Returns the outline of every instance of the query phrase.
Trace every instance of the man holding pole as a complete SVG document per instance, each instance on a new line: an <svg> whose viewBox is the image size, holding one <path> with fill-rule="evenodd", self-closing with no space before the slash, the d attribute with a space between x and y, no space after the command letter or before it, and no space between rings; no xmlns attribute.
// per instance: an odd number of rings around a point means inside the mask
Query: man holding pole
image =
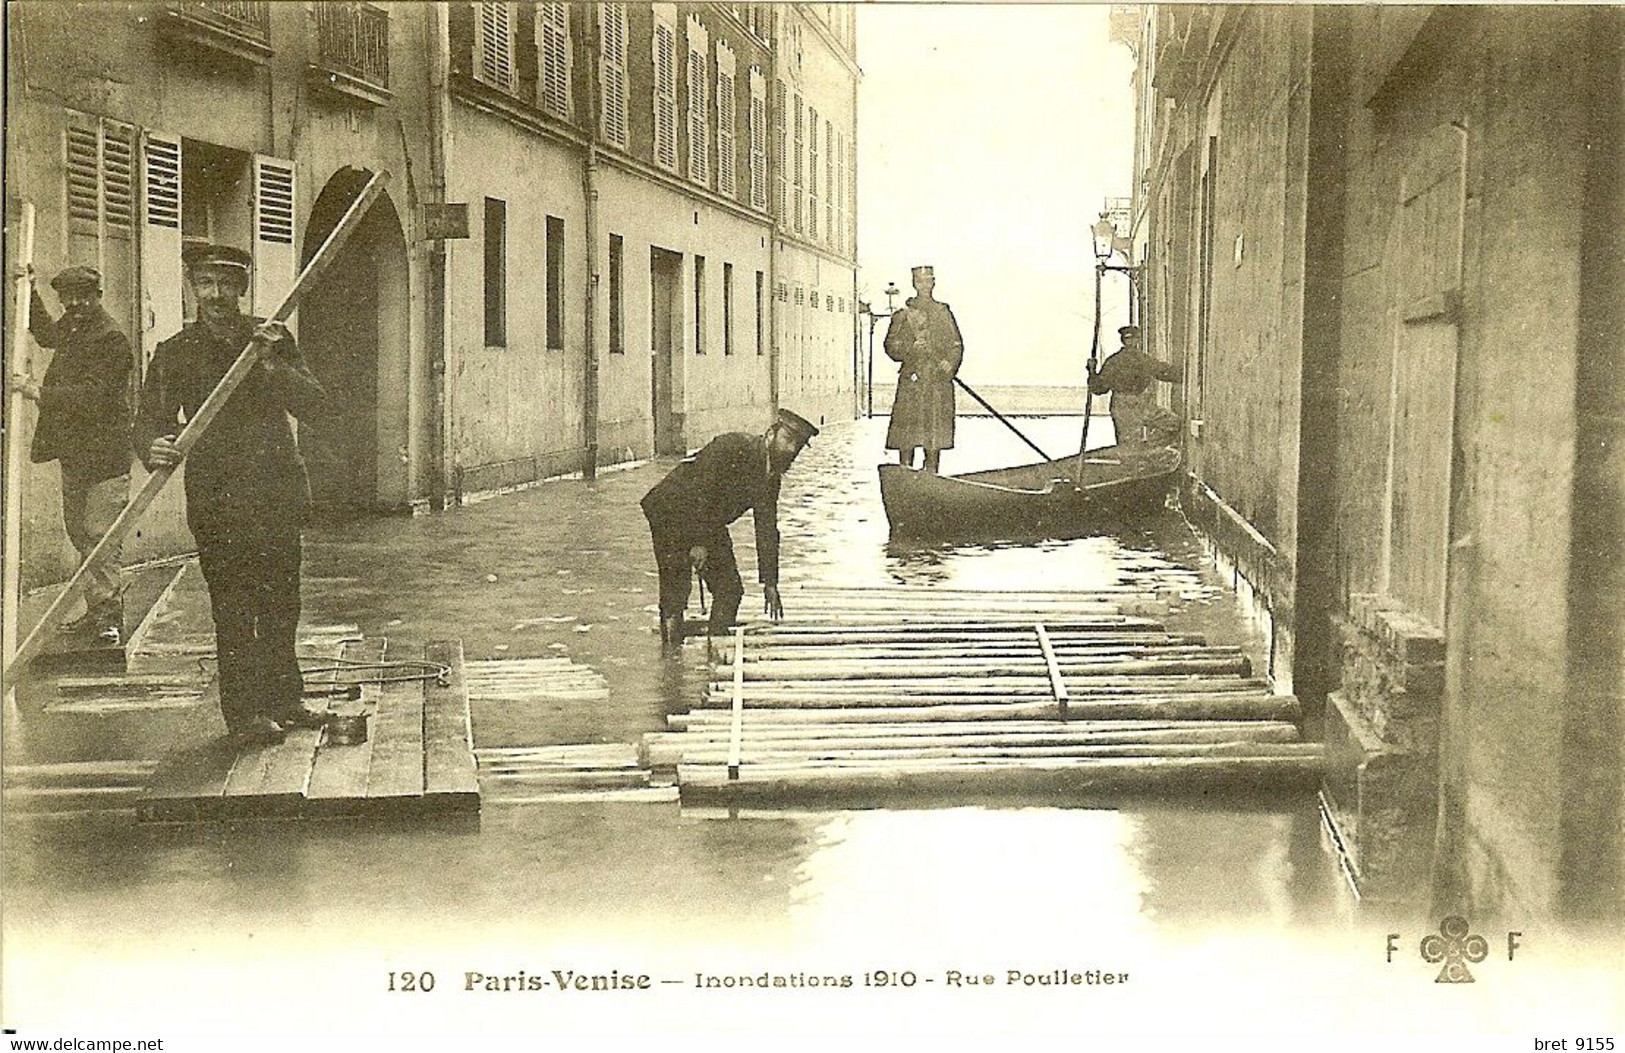
<svg viewBox="0 0 1625 1053"><path fill-rule="evenodd" d="M912 468L915 448L924 448L924 470L935 473L939 470L941 451L954 446L955 418L954 382L963 358L963 340L950 306L933 298L934 270L930 265L911 268L912 283L917 293L892 317L884 343L886 354L901 365L885 446L899 451L899 464Z"/></svg>
<svg viewBox="0 0 1625 1053"><path fill-rule="evenodd" d="M1089 394L1113 393L1110 409L1118 446L1137 447L1148 443L1163 444L1173 442L1179 432L1179 420L1174 414L1156 402L1154 381L1177 384L1180 380L1179 370L1173 364L1153 358L1142 350L1139 326L1127 325L1119 329L1122 347L1096 369L1092 360L1087 364Z"/></svg>
<svg viewBox="0 0 1625 1053"><path fill-rule="evenodd" d="M53 320L36 288L30 287L29 330L39 345L55 352L40 384L25 375L11 378L18 391L40 407L31 449L33 463L59 461L63 523L82 563L103 537L128 498L130 478L130 385L133 363L129 343L101 302L101 275L93 268L73 265L57 274L51 283L63 307L62 317ZM117 549L86 571L84 582L85 615L57 626L66 633L93 633L100 644L117 647L123 630Z"/></svg>
<svg viewBox="0 0 1625 1053"><path fill-rule="evenodd" d="M135 431L136 450L153 470L176 465L182 457L176 441L180 417L192 418L251 340L260 353L257 364L189 452L185 481L187 521L197 543L215 624L221 711L231 737L241 746L279 742L291 726L318 726L324 716L303 706L303 683L294 647L300 608L301 531L311 501L308 480L289 417L303 415L319 402L324 392L306 366L293 338L279 321L261 325L241 312L238 303L249 287L250 254L228 246L200 245L186 250L187 276L197 302L197 320L156 348L142 392Z"/></svg>

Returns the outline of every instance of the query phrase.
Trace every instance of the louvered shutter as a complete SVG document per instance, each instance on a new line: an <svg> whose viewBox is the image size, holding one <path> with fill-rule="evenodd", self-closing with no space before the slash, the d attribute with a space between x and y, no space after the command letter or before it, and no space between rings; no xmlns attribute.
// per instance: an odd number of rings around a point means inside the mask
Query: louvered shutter
<svg viewBox="0 0 1625 1053"><path fill-rule="evenodd" d="M182 148L180 138L149 130L142 141L142 190L143 222L140 272L141 326L144 361L149 360L158 343L179 331L184 320L182 249Z"/></svg>
<svg viewBox="0 0 1625 1053"><path fill-rule="evenodd" d="M737 149L735 124L737 117L735 90L735 65L733 53L719 42L717 57L717 190L730 197L737 194L736 175Z"/></svg>
<svg viewBox="0 0 1625 1053"><path fill-rule="evenodd" d="M794 125L792 202L792 227L797 233L802 232L804 225L805 116L801 98L798 93L794 98Z"/></svg>
<svg viewBox="0 0 1625 1053"><path fill-rule="evenodd" d="M569 42L569 6L565 3L537 3L537 40L541 72L538 83L540 104L545 111L561 118L569 119L571 111L571 50Z"/></svg>
<svg viewBox="0 0 1625 1053"><path fill-rule="evenodd" d="M759 69L753 66L749 71L750 106L748 126L749 144L749 198L752 208L766 209L766 107L764 79Z"/></svg>
<svg viewBox="0 0 1625 1053"><path fill-rule="evenodd" d="M808 157L807 186L808 190L807 233L813 240L819 237L819 124L817 109L808 107Z"/></svg>
<svg viewBox="0 0 1625 1053"><path fill-rule="evenodd" d="M254 208L252 310L258 316L268 316L291 289L296 275L295 226L295 171L291 161L256 154L254 161Z"/></svg>
<svg viewBox="0 0 1625 1053"><path fill-rule="evenodd" d="M772 161L775 196L775 215L781 224L788 221L787 181L786 174L788 169L787 90L784 81L775 80L773 113L775 154Z"/></svg>
<svg viewBox="0 0 1625 1053"><path fill-rule="evenodd" d="M709 183L709 163L710 147L709 124L707 116L708 87L707 60L704 52L690 49L688 56L689 126L689 174L691 179L702 184Z"/></svg>
<svg viewBox="0 0 1625 1053"><path fill-rule="evenodd" d="M656 164L675 172L678 166L677 155L676 45L674 25L660 18L658 13L653 38L653 58L655 78L654 103L654 153Z"/></svg>
<svg viewBox="0 0 1625 1053"><path fill-rule="evenodd" d="M510 92L514 90L516 79L514 69L514 29L513 4L505 2L483 2L478 4L478 16L475 22L475 57L474 68L477 79L498 89Z"/></svg>
<svg viewBox="0 0 1625 1053"><path fill-rule="evenodd" d="M833 244L836 236L835 225L835 203L838 199L839 190L836 183L835 172L835 160L838 153L831 121L826 121L824 141L825 161L825 221L824 232L825 240Z"/></svg>
<svg viewBox="0 0 1625 1053"><path fill-rule="evenodd" d="M627 148L629 140L627 122L627 98L628 94L627 63L628 46L626 8L621 4L600 4L599 9L601 24L601 100L600 119L603 138L609 143L623 149Z"/></svg>

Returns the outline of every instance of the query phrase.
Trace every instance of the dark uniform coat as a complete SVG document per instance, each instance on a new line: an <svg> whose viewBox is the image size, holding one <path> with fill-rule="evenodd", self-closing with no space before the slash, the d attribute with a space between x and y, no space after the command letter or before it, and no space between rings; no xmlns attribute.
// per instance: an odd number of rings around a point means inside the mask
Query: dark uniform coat
<svg viewBox="0 0 1625 1053"><path fill-rule="evenodd" d="M310 505L310 486L288 414L300 416L320 403L324 392L293 346L281 353L285 360L268 371L260 366L249 374L186 457L185 472L188 523L194 534L217 534L230 529L254 530L273 522L302 524ZM251 339L257 320L241 315L224 333L196 323L158 345L147 371L134 435L135 452L144 457L154 438L180 433L182 415L190 420Z"/></svg>
<svg viewBox="0 0 1625 1053"><path fill-rule="evenodd" d="M38 344L55 351L40 387L39 417L31 448L31 460L37 464L59 459L64 470L89 485L128 474L130 466L131 381L133 364L129 343L109 313L99 305L87 318L72 320L66 315L53 322L36 292L31 307L30 331Z"/></svg>
<svg viewBox="0 0 1625 1053"><path fill-rule="evenodd" d="M886 448L900 450L921 447L931 451L954 447L955 405L954 379L963 359L963 342L954 316L948 304L915 296L892 318L884 343L885 354L901 364L886 440Z"/></svg>
<svg viewBox="0 0 1625 1053"><path fill-rule="evenodd" d="M701 575L713 590L715 601L711 617L713 631L721 631L732 623L743 593L727 527L747 510L754 512L759 582L774 586L778 584L780 535L777 525L777 508L782 476L771 469L765 439L760 435L728 433L716 437L696 454L680 463L644 496L642 506L650 527L660 578L660 609L663 617L679 616L687 603L690 580L688 553L693 546L705 546L708 562Z"/></svg>
<svg viewBox="0 0 1625 1053"><path fill-rule="evenodd" d="M200 565L209 589L219 667L220 705L228 730L240 730L254 718L283 719L300 708L304 686L295 648L300 609L301 529L310 505L310 488L288 414L304 415L324 394L290 339L248 374L191 450L184 461L187 519L198 545ZM156 437L180 433L179 417L192 418L251 339L257 321L241 315L221 330L194 323L158 346L148 370L135 430L136 448L144 457Z"/></svg>
<svg viewBox="0 0 1625 1053"><path fill-rule="evenodd" d="M1172 382L1180 379L1179 371L1173 364L1159 360L1140 350L1125 348L1107 358L1088 385L1092 394L1118 392L1133 395L1141 394L1156 380Z"/></svg>

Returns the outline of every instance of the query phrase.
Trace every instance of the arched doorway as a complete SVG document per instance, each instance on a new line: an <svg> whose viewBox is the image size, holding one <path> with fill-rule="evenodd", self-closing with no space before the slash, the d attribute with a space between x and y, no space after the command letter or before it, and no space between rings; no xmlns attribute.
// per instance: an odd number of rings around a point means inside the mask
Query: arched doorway
<svg viewBox="0 0 1625 1053"><path fill-rule="evenodd" d="M299 310L299 339L307 362L328 393L323 409L300 423L300 443L309 471L316 514L324 518L349 518L382 507L402 507L409 501L409 288L407 247L399 217L386 192L379 197L318 284L305 295ZM373 173L344 167L330 178L313 205L303 239L302 264L307 262L337 224Z"/></svg>

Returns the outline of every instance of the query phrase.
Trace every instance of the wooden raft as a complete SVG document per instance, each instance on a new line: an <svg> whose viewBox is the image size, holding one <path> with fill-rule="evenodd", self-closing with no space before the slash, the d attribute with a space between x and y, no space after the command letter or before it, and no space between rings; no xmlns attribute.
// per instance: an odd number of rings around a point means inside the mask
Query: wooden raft
<svg viewBox="0 0 1625 1053"><path fill-rule="evenodd" d="M367 669L341 672L307 682L307 705L316 708L326 704L337 713L364 711L369 715L367 741L356 745L332 742L326 729L294 729L277 745L238 750L222 738L179 751L164 760L137 801L142 821L167 821L356 816L406 816L475 813L480 807L460 640L430 643L419 656L390 652L382 640L343 645L343 664L418 658L449 667L444 679L389 680L407 671ZM308 695L327 687L342 688L353 684L360 687L359 701Z"/></svg>
<svg viewBox="0 0 1625 1053"><path fill-rule="evenodd" d="M675 770L683 801L693 803L793 803L831 799L859 803L908 795L980 800L989 796L1051 794L1070 800L1138 793L1165 795L1312 787L1320 780L1322 745L1300 740L1298 700L1274 693L1240 648L1169 630L1161 619L1185 590L1118 587L1087 592L1025 594L918 589L803 589L796 599L812 616L774 625L752 625L713 646L713 678L698 709L668 717L669 730L644 736L643 762L653 770Z"/></svg>

